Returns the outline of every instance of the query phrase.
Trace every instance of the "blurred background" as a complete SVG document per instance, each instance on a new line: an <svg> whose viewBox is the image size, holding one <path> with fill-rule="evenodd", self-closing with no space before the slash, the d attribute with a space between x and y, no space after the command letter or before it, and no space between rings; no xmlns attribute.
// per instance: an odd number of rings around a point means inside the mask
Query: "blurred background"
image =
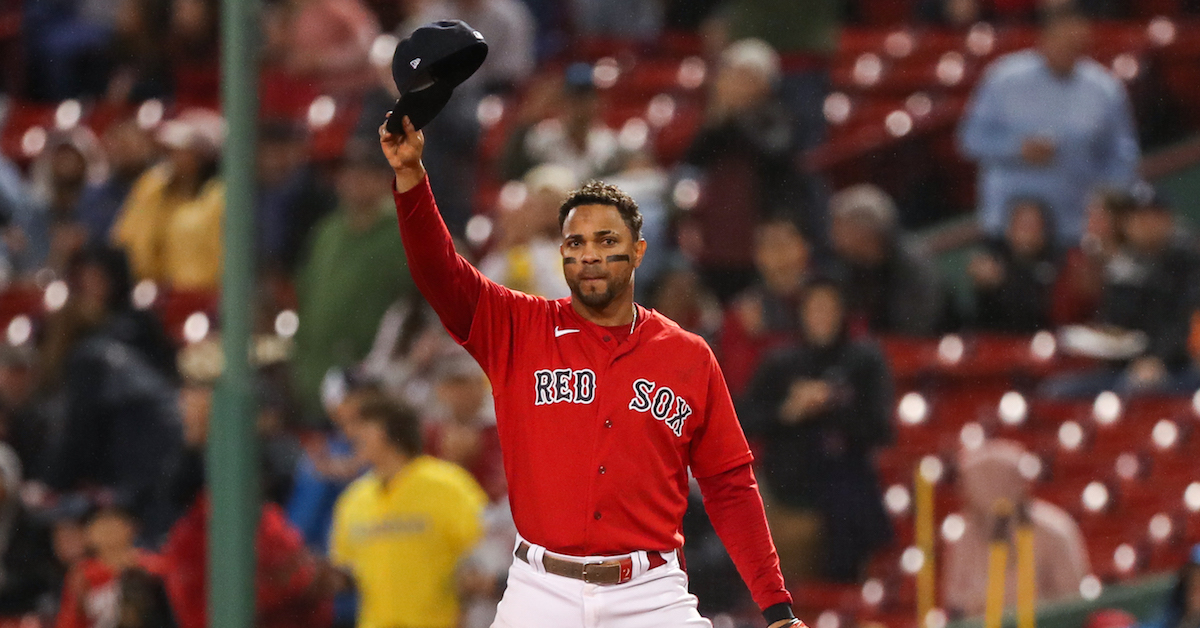
<svg viewBox="0 0 1200 628"><path fill-rule="evenodd" d="M867 625L939 628L982 615L989 595L1015 605L1020 581L1032 582L1040 621L1049 627L1200 626L1200 261L1194 229L1200 210L1200 3L1191 0L333 0L267 0L258 14L259 109L254 207L226 208L221 173L225 125L220 113L219 3L214 0L0 0L0 499L0 626L203 626L207 497L203 456L214 383L220 375L221 220L226 211L253 212L255 231L254 356L261 499L257 625L364 626L371 569L331 539L351 515L341 492L365 471L424 454L465 468L483 526L443 559L443 606L460 610L421 626L488 626L511 556L512 530L487 378L446 334L408 276L376 130L397 96L389 71L395 45L422 23L461 18L486 36L490 57L426 130L425 162L441 210L463 253L496 282L550 299L568 296L558 251L557 205L567 192L595 177L618 184L640 203L649 250L636 278L637 298L710 341L756 453L766 508L798 615L815 628ZM702 612L722 628L762 622L694 492L684 528L688 569ZM421 439L384 438L373 427L403 420L380 406L392 402L412 409ZM1020 530L1032 535L1033 565L1017 569ZM987 565L997 547L1013 549L990 584ZM420 582L425 548L399 569Z"/></svg>

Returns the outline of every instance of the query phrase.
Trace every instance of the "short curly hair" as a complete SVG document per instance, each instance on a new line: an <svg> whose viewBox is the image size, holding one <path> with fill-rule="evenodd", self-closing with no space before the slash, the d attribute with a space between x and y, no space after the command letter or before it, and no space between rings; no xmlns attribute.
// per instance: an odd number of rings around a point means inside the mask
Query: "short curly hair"
<svg viewBox="0 0 1200 628"><path fill-rule="evenodd" d="M616 208L626 225L630 228L635 242L641 239L641 231L643 223L643 217L636 202L631 197L616 186L592 179L586 183L580 188L569 193L559 208L558 223L561 230L570 211L575 208L584 205L606 205Z"/></svg>

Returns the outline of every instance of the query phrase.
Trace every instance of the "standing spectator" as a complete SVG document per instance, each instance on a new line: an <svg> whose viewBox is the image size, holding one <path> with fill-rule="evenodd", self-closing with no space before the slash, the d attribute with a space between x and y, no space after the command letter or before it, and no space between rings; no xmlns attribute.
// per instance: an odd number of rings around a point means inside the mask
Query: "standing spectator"
<svg viewBox="0 0 1200 628"><path fill-rule="evenodd" d="M1081 241L1066 251L1061 272L1054 292L1053 319L1056 324L1088 323L1094 320L1100 308L1104 278L1104 271L1108 263L1121 247L1121 236L1116 217L1127 213L1137 203L1127 191L1105 190L1094 195L1089 203L1087 224Z"/></svg>
<svg viewBox="0 0 1200 628"><path fill-rule="evenodd" d="M487 497L467 472L453 464L423 456L419 421L416 415L388 402L368 403L361 409L361 421L354 433L356 451L371 465L371 472L351 485L338 501L331 539L331 560L339 569L334 575L340 589L357 588L362 605L358 625L362 628L394 626L421 626L431 628L454 628L459 620L459 602L454 585L455 570L482 534L481 514ZM397 564L418 567L397 570Z"/></svg>
<svg viewBox="0 0 1200 628"><path fill-rule="evenodd" d="M487 59L466 84L470 88L481 88L486 92L508 92L521 85L534 70L535 58L535 24L533 16L523 0L431 0L403 25L398 36L407 37L418 27L435 21L455 19L464 21L484 35L489 45Z"/></svg>
<svg viewBox="0 0 1200 628"><path fill-rule="evenodd" d="M1004 56L990 65L972 100L961 127L959 141L963 154L979 163L979 220L984 233L1001 238L1014 200L1028 196L1045 200L1058 231L1055 241L1078 241L1084 229L1086 199L1102 185L1128 186L1134 182L1140 155L1128 97L1122 83L1103 66L1083 56L1090 43L1090 22L1080 13L1066 7L1046 13L1038 47Z"/></svg>
<svg viewBox="0 0 1200 628"><path fill-rule="evenodd" d="M108 166L107 176L104 180L89 184L83 191L79 203L77 218L87 232L89 245L97 245L109 241L110 231L135 182L155 160L157 151L152 135L133 119L127 119L115 123L106 130L102 138L103 147Z"/></svg>
<svg viewBox="0 0 1200 628"><path fill-rule="evenodd" d="M800 306L800 343L772 355L760 367L744 398L746 432L764 442L764 481L777 505L769 511L776 520L771 527L779 548L781 567L794 577L808 574L814 568L821 577L856 583L872 553L889 542L892 534L872 460L875 449L892 441L890 414L893 404L892 382L884 357L876 344L848 339L843 296L836 283L815 280L806 290ZM817 557L818 565L805 564Z"/></svg>
<svg viewBox="0 0 1200 628"><path fill-rule="evenodd" d="M436 366L442 357L457 349L457 345L437 320L436 315L420 294L415 292L392 304L384 314L369 354L363 361L360 368L364 377L378 382L382 393L397 403L402 403L421 412L427 411L437 404L433 394Z"/></svg>
<svg viewBox="0 0 1200 628"><path fill-rule="evenodd" d="M456 464L471 473L493 503L505 499L507 487L489 382L482 369L466 352L461 350L443 358L437 368L436 396L438 400L439 411L422 419L425 426L426 453Z"/></svg>
<svg viewBox="0 0 1200 628"><path fill-rule="evenodd" d="M600 116L599 101L593 81L593 70L590 64L576 63L568 66L562 78L548 77L530 86L517 113L516 127L506 142L501 176L509 180L520 179L537 164L552 163L569 168L579 182L611 174L621 169L626 156L618 141L616 133L606 125Z"/></svg>
<svg viewBox="0 0 1200 628"><path fill-rule="evenodd" d="M1046 602L1078 595L1081 579L1090 572L1086 545L1077 525L1068 514L1058 507L1029 495L1029 481L1019 472L1020 460L1026 452L1019 443L995 439L974 450L965 450L960 454L958 488L964 504L965 531L959 540L947 544L942 575L942 597L951 617L974 616L983 612L987 595L987 570L989 546L997 521L997 503L1004 500L1014 512L1020 508L1027 512L1033 527L1037 599ZM1005 574L1005 600L1016 600L1016 553L1010 549ZM1012 545L1012 536L1007 541Z"/></svg>
<svg viewBox="0 0 1200 628"><path fill-rule="evenodd" d="M88 516L85 526L89 556L72 567L65 584L61 606L55 628L98 628L136 626L144 628L175 628L176 624L162 582L165 567L159 557L140 550L134 544L138 526L136 516L117 506L101 506ZM132 595L137 588L139 595Z"/></svg>
<svg viewBox="0 0 1200 628"><path fill-rule="evenodd" d="M311 424L320 421L318 391L322 380L330 367L349 367L357 364L367 355L381 320L388 307L399 298L414 292L408 271L390 192L392 171L377 149L369 145L353 142L348 145L338 174L337 187L339 198L338 210L317 225L308 254L297 275L298 313L301 323L296 339L294 375L305 421Z"/></svg>
<svg viewBox="0 0 1200 628"><path fill-rule="evenodd" d="M998 332L1031 333L1050 327L1053 294L1063 259L1052 238L1054 231L1046 208L1033 198L1015 202L1003 240L988 239L981 251L977 251L969 263L968 270L975 296L975 322L979 329Z"/></svg>
<svg viewBox="0 0 1200 628"><path fill-rule="evenodd" d="M757 369L764 354L795 339L798 308L804 286L809 276L810 246L793 222L782 217L761 222L756 231L754 257L758 278L754 285L737 296L725 314L720 334L719 354L727 383L733 396L740 396Z"/></svg>
<svg viewBox="0 0 1200 628"><path fill-rule="evenodd" d="M1145 335L1146 347L1131 358L1079 373L1060 375L1043 383L1043 394L1057 397L1088 398L1106 390L1135 394L1140 393L1190 394L1195 391L1196 375L1188 353L1188 339L1192 314L1198 303L1196 290L1200 261L1192 241L1177 234L1174 213L1163 197L1146 188L1137 196L1135 205L1116 217L1124 245L1106 266L1098 326L1118 332L1140 332Z"/></svg>
<svg viewBox="0 0 1200 628"><path fill-rule="evenodd" d="M723 51L713 84L706 119L683 160L686 165L684 173L695 170L700 182L700 197L681 227L681 247L696 259L703 280L724 303L751 283L754 275L753 244L756 224L772 216L790 217L808 234L823 233L823 220L811 210L805 182L794 167L795 140L790 116L775 91L780 74L779 56L760 40L741 40Z"/></svg>
<svg viewBox="0 0 1200 628"><path fill-rule="evenodd" d="M53 553L49 529L26 509L21 498L22 467L15 452L7 444L0 444L0 572L4 576L0 583L0 617L18 617L37 611L55 584L57 567Z"/></svg>
<svg viewBox="0 0 1200 628"><path fill-rule="evenodd" d="M551 164L542 164L529 171L524 178L525 200L518 208L500 208L500 240L495 249L481 260L479 268L485 276L502 285L525 293L552 299L567 297L570 293L563 275L560 248L561 240L557 220L558 206L568 193L578 185L573 173L565 167Z"/></svg>
<svg viewBox="0 0 1200 628"><path fill-rule="evenodd" d="M181 290L214 290L219 287L222 255L221 220L225 208L224 184L219 177L219 161L224 132L224 120L213 111L192 109L161 125L157 139L169 152L167 162L147 171L140 177L129 194L112 231L112 242L127 250L136 278L153 280Z"/></svg>
<svg viewBox="0 0 1200 628"><path fill-rule="evenodd" d="M948 301L945 288L934 264L913 245L907 242L899 230L895 205L884 191L871 184L859 184L837 193L830 201L830 242L845 274L846 285L854 287L847 295L847 309L852 327L883 334L928 335L939 331L947 317Z"/></svg>
<svg viewBox="0 0 1200 628"><path fill-rule="evenodd" d="M747 38L755 38L764 41L779 53L781 62L780 95L794 122L795 147L800 150L812 149L823 141L825 134L824 102L830 88L829 71L840 33L840 23L847 0L734 0L722 9L723 26L728 38L734 41Z"/></svg>

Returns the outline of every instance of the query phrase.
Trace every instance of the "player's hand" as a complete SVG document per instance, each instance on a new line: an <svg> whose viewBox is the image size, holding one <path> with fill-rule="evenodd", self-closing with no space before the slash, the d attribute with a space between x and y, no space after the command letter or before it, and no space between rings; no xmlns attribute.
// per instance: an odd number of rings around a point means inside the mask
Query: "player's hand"
<svg viewBox="0 0 1200 628"><path fill-rule="evenodd" d="M396 190L401 193L406 192L420 183L427 176L421 160L424 146L424 137L422 132L416 130L409 119L405 117L403 121L404 135L397 135L388 131L385 123L379 127L380 145L396 176Z"/></svg>

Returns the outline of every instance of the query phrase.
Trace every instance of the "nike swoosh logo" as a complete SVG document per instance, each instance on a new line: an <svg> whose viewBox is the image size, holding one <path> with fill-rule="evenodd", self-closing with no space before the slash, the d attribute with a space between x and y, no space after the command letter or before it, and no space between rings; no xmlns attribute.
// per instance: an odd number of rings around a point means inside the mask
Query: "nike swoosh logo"
<svg viewBox="0 0 1200 628"><path fill-rule="evenodd" d="M582 330L578 329L561 329L556 326L554 332L555 339L556 338L569 334L574 333L578 333Z"/></svg>

